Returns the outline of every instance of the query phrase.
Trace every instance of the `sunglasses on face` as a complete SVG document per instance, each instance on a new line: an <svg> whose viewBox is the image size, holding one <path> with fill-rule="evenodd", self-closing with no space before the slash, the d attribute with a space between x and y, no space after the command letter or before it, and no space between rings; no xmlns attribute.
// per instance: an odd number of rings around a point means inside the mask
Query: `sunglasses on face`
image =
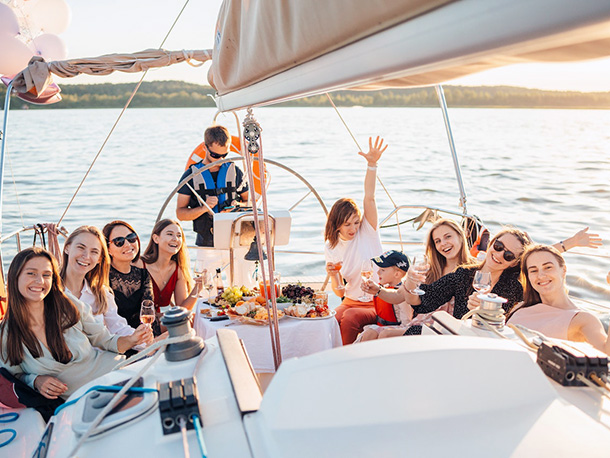
<svg viewBox="0 0 610 458"><path fill-rule="evenodd" d="M225 158L228 154L228 152L224 154L219 154L214 152L210 150L208 146L206 144L206 148L211 157L215 159L221 159Z"/></svg>
<svg viewBox="0 0 610 458"><path fill-rule="evenodd" d="M111 241L114 245L118 247L122 247L126 241L132 244L136 243L138 239L136 233L131 232L133 233L131 233L124 237L117 237L111 240Z"/></svg>
<svg viewBox="0 0 610 458"><path fill-rule="evenodd" d="M503 252L503 256L505 260L505 261L510 262L516 259L516 255L512 252L506 249L505 245L500 240L496 240L493 245L493 249L497 252Z"/></svg>

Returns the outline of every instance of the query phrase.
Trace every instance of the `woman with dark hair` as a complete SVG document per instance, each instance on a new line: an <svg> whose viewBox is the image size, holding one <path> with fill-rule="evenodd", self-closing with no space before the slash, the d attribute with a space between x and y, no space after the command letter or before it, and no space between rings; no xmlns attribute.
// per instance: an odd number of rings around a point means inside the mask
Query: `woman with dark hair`
<svg viewBox="0 0 610 458"><path fill-rule="evenodd" d="M180 224L176 221L169 219L165 219L160 221L154 226L148 246L141 258L151 278L154 296L154 301L158 312L161 307L169 306L173 296L175 304L191 310L196 303L202 280L199 276L194 282L190 274L190 263L188 250L184 241L184 233Z"/></svg>
<svg viewBox="0 0 610 458"><path fill-rule="evenodd" d="M106 326L111 333L123 336L134 336L134 344L152 343L153 337L149 327L143 324L135 329L128 324L124 317L119 315L113 293L109 286L110 259L104 236L99 229L93 226L81 226L72 232L64 244L62 264L60 275L65 286L66 292L90 306L95 319ZM143 345L135 350L144 349Z"/></svg>
<svg viewBox="0 0 610 458"><path fill-rule="evenodd" d="M325 228L325 250L326 268L330 278L333 292L344 299L336 309L336 317L340 325L343 344L352 344L365 325L376 323L376 313L372 300L364 302L360 288L362 263L380 255L382 250L378 229L378 220L375 193L377 163L388 146L383 146L383 140L377 137L374 142L369 138L369 153L358 152L368 161L364 184L363 215L352 199L343 198L335 202L329 213Z"/></svg>
<svg viewBox="0 0 610 458"><path fill-rule="evenodd" d="M140 324L140 316L141 304L143 300L153 300L153 293L151 281L148 272L139 261L140 255L140 240L133 227L124 221L116 220L105 225L102 231L105 237L111 261L109 276L109 282L114 294L119 314L126 319L130 327L137 328ZM153 324L153 331L155 335L160 335L160 330L157 319Z"/></svg>
<svg viewBox="0 0 610 458"><path fill-rule="evenodd" d="M7 312L0 326L0 344L1 348L0 365L48 398L67 397L81 386L113 369L122 357L116 353L122 353L133 346L133 338L113 335L101 324L94 319L88 306L77 300L72 300L65 294L55 258L45 250L35 246L19 252L11 263L8 274L8 301Z"/></svg>
<svg viewBox="0 0 610 458"><path fill-rule="evenodd" d="M511 324L519 324L553 338L575 341L587 342L596 348L610 355L610 339L599 319L594 315L578 308L569 298L565 280L567 271L565 261L559 251L553 247L541 245L536 245L528 248L524 254L521 265L522 276L525 280L524 297L523 303L518 305L511 311L508 320Z"/></svg>

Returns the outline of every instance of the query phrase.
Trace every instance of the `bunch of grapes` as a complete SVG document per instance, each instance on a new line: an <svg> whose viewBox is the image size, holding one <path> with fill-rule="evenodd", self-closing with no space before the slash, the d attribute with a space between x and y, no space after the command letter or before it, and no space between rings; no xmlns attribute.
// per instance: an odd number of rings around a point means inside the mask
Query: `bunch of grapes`
<svg viewBox="0 0 610 458"><path fill-rule="evenodd" d="M241 299L243 294L241 288L237 287L230 287L226 288L221 297L227 301L232 305L233 305Z"/></svg>
<svg viewBox="0 0 610 458"><path fill-rule="evenodd" d="M282 295L287 297L295 302L298 300L306 298L313 298L314 294L314 289L300 285L290 285L290 284L282 288Z"/></svg>
<svg viewBox="0 0 610 458"><path fill-rule="evenodd" d="M242 296L256 296L256 293L245 286L241 286L240 291L241 289Z"/></svg>

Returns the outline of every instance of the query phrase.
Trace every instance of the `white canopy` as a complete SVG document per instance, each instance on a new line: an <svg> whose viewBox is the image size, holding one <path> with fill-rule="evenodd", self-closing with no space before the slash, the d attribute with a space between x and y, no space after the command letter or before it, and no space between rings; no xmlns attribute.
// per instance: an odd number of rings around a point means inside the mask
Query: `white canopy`
<svg viewBox="0 0 610 458"><path fill-rule="evenodd" d="M217 91L219 109L226 111L250 106L263 105L339 89L371 89L433 85L483 70L515 63L573 61L610 56L610 0L581 0L576 7L572 0L332 0L287 1L277 0L261 0L257 1L225 0L219 15L212 66L209 73L209 81Z"/></svg>

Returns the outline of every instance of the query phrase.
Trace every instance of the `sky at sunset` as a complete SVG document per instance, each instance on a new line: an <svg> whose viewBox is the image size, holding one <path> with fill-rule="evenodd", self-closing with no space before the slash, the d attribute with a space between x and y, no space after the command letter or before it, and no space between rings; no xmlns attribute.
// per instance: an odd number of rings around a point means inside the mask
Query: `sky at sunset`
<svg viewBox="0 0 610 458"><path fill-rule="evenodd" d="M159 47L186 0L106 0L102 1L80 0L66 0L72 9L72 20L68 30L61 35L68 47L68 58L90 57L117 52L130 52ZM555 90L610 91L610 59L571 64L526 64L496 69L450 82L450 84L475 85L506 85ZM168 50L212 48L215 23L221 0L190 0L184 12L164 45ZM146 77L147 81L176 79L206 85L208 65L196 69L186 64L180 64L168 68L150 71ZM139 80L139 75L117 73L107 77L78 77L61 83L131 82Z"/></svg>

